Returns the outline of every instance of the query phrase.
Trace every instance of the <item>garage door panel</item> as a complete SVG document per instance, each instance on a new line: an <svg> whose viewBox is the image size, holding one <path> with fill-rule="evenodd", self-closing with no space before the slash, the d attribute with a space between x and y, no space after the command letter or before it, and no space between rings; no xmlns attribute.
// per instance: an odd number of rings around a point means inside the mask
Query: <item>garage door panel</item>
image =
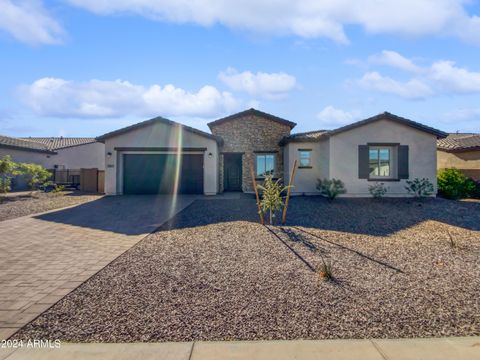
<svg viewBox="0 0 480 360"><path fill-rule="evenodd" d="M176 174L179 173L178 186L178 193L203 193L203 154L182 154L180 160L180 164L177 166L179 159L176 154L125 154L123 164L124 194L172 194L175 190L176 178Z"/></svg>

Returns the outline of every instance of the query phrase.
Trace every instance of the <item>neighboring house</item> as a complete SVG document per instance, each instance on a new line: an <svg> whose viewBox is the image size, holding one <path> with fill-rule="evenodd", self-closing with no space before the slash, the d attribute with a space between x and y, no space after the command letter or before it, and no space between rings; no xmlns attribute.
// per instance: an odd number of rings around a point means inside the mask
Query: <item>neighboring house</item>
<svg viewBox="0 0 480 360"><path fill-rule="evenodd" d="M295 179L294 194L318 194L316 187L318 178L338 178L346 184L347 196L369 196L368 186L376 182L383 182L388 188L388 196L406 196L406 180L416 178L428 178L436 187L436 139L447 137L445 133L410 120L386 113L330 131L322 130L297 134L290 134L296 123L254 109L250 109L209 123L211 134L161 118L155 118L101 136L96 139L105 143L106 172L105 189L106 194L170 193L175 192L213 194L225 191L253 192L251 168L260 182L268 173L287 182L295 160L299 165Z"/></svg>
<svg viewBox="0 0 480 360"><path fill-rule="evenodd" d="M80 176L79 169L86 168L95 168L99 170L104 170L105 166L104 144L97 141L93 138L80 138L60 137L38 138L16 138L4 136L0 136L0 159L6 155L10 155L13 161L21 163L33 163L41 165L47 169L59 171L63 170L68 171L75 170L78 174L75 176ZM23 185L20 179L17 183L17 188Z"/></svg>
<svg viewBox="0 0 480 360"><path fill-rule="evenodd" d="M464 133L454 133L448 135L448 137L438 140L437 145L437 166L438 170L446 168L456 168L462 171L467 176L480 181L480 134Z"/></svg>

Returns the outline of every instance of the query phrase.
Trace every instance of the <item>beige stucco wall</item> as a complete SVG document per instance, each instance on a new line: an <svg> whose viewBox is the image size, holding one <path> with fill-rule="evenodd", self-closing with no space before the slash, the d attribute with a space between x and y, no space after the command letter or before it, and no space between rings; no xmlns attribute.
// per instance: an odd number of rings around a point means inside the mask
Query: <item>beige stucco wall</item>
<svg viewBox="0 0 480 360"><path fill-rule="evenodd" d="M312 168L297 168L294 180L294 186L292 189L292 194L302 194L309 195L318 194L316 187L317 179L322 178L328 178L329 174L329 139L319 142L299 142L289 143L284 147L285 172L284 180L287 185L293 167L294 161L297 160L298 166L300 161L299 154L299 149L311 149L311 158Z"/></svg>
<svg viewBox="0 0 480 360"><path fill-rule="evenodd" d="M449 168L454 167L460 169L475 169L480 170L480 150L475 151L470 151L450 153L449 152L439 151L437 153L437 163L438 169Z"/></svg>
<svg viewBox="0 0 480 360"><path fill-rule="evenodd" d="M103 171L105 167L105 144L98 142L75 146L56 150L57 154L51 157L50 165L63 165L67 169L96 168Z"/></svg>
<svg viewBox="0 0 480 360"><path fill-rule="evenodd" d="M163 147L176 148L180 147L201 148L208 148L204 153L204 193L208 195L218 193L218 149L217 142L213 139L202 136L189 131L181 130L184 128L161 123L156 123L148 126L130 131L105 140L105 193L112 195L122 193L122 159L123 152L114 150L118 147ZM136 154L153 152L135 152ZM113 154L108 157L108 153Z"/></svg>
<svg viewBox="0 0 480 360"><path fill-rule="evenodd" d="M369 143L398 143L409 146L409 178L427 178L434 184L436 193L436 140L435 136L389 120L380 120L330 137L330 178L340 179L345 183L347 191L346 196L370 196L368 186L374 183L365 179L358 179L358 145L365 145ZM408 194L405 188L406 180L383 182L388 189L387 196L404 196Z"/></svg>
<svg viewBox="0 0 480 360"><path fill-rule="evenodd" d="M94 143L82 145L56 150L56 154L50 154L6 148L0 148L0 158L6 155L10 155L15 162L33 163L41 165L48 169L53 169L55 165L60 165L67 169L96 168L103 170L105 165L105 160L104 143Z"/></svg>
<svg viewBox="0 0 480 360"><path fill-rule="evenodd" d="M11 156L13 161L21 163L33 163L41 165L46 168L50 168L53 160L54 154L41 153L37 152L19 150L15 149L3 148L0 147L0 159L7 155Z"/></svg>

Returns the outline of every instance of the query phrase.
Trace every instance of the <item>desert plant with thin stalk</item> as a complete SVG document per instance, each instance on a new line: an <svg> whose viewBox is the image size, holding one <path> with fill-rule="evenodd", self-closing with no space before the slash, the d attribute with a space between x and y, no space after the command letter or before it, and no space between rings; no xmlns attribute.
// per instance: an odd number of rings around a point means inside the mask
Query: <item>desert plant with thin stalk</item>
<svg viewBox="0 0 480 360"><path fill-rule="evenodd" d="M333 270L333 264L330 260L326 261L325 260L322 256L321 258L322 262L322 264L319 271L319 276L323 279L329 281L333 280L334 279Z"/></svg>
<svg viewBox="0 0 480 360"><path fill-rule="evenodd" d="M281 178L274 182L271 175L265 176L264 185L257 185L257 188L262 191L262 198L260 202L261 209L264 213L269 212L269 224L273 226L273 221L276 216L276 212L282 209L284 205L282 194L285 191L290 187L282 185Z"/></svg>
<svg viewBox="0 0 480 360"><path fill-rule="evenodd" d="M452 249L454 249L458 247L458 246L451 233L449 232L451 231L447 231L449 238L449 244Z"/></svg>

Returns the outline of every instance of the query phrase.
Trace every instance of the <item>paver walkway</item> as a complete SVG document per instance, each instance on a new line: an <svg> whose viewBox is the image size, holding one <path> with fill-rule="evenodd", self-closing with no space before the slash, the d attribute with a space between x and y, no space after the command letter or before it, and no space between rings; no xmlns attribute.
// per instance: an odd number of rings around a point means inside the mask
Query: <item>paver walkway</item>
<svg viewBox="0 0 480 360"><path fill-rule="evenodd" d="M194 196L179 196L176 200L169 196L123 196L119 197L106 197L69 208L57 210L38 215L33 215L0 222L0 339L5 339L32 320L136 243L175 214L187 206L198 197Z"/></svg>
<svg viewBox="0 0 480 360"><path fill-rule="evenodd" d="M0 351L0 360L60 360L64 359L77 360L109 359L116 360L130 359L195 360L258 360L262 359L287 360L316 360L320 359L331 360L447 360L480 360L480 337L465 337L463 338L403 339L343 340L320 340L316 341L306 340L293 341L219 342L140 343L124 344L61 344L59 349L31 349L25 348Z"/></svg>

